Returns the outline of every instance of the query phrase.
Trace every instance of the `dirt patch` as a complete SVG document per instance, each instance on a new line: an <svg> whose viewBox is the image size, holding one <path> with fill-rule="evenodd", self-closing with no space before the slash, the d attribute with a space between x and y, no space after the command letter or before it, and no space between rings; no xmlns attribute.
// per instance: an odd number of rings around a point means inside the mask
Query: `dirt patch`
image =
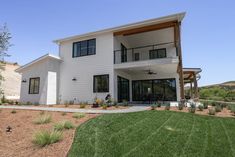
<svg viewBox="0 0 235 157"><path fill-rule="evenodd" d="M204 115L212 116L225 117L235 117L231 111L226 108L223 108L221 112L216 112L216 114L214 115L210 115L208 114L209 110L208 112L209 109L203 109L203 111L199 111L198 108L195 113L195 114ZM184 109L182 110L180 110L176 107L170 107L171 112L172 111L183 112L189 112L188 109L188 107L184 107ZM157 107L156 110L165 110L165 109L164 105L163 107ZM151 110L151 108L148 109ZM211 108L210 106L209 108Z"/></svg>
<svg viewBox="0 0 235 157"><path fill-rule="evenodd" d="M77 126L90 119L99 115L97 114L86 114L85 118L78 119L72 118L73 113L67 113L63 117L62 112L45 112L45 114L50 114L52 117L52 122L48 124L44 124L40 125L33 124L33 122L36 118L40 116L41 111L16 110L16 113L14 114L11 113L12 109L1 109L0 116L0 157L10 157L14 156L23 157L36 157L40 156L55 157L64 157L67 153L73 140L75 129L67 130L63 131L63 138L60 142L49 145L41 148L32 143L32 138L34 133L40 130L49 130L53 129L53 125L58 122L65 120L71 121L75 126ZM9 126L13 128L11 133L7 133L5 129Z"/></svg>

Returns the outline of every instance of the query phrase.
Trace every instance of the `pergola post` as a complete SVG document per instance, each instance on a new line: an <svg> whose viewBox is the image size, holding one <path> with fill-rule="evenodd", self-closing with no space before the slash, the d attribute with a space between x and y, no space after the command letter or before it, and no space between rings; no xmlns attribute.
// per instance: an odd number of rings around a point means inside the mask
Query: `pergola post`
<svg viewBox="0 0 235 157"><path fill-rule="evenodd" d="M198 93L198 86L196 78L196 74L194 72L193 76L194 82L194 88L195 98L199 99L197 98L199 98Z"/></svg>
<svg viewBox="0 0 235 157"><path fill-rule="evenodd" d="M192 92L192 82L190 82L190 97L191 99L193 95Z"/></svg>

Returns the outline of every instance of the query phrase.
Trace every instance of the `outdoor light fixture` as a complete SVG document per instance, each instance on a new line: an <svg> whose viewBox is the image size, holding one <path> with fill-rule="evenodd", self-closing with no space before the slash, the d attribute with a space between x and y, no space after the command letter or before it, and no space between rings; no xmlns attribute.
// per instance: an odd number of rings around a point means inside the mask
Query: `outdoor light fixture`
<svg viewBox="0 0 235 157"><path fill-rule="evenodd" d="M24 79L23 78L22 83L26 83L27 81L28 80Z"/></svg>
<svg viewBox="0 0 235 157"><path fill-rule="evenodd" d="M74 78L73 76L72 81L76 81L77 80L75 76Z"/></svg>

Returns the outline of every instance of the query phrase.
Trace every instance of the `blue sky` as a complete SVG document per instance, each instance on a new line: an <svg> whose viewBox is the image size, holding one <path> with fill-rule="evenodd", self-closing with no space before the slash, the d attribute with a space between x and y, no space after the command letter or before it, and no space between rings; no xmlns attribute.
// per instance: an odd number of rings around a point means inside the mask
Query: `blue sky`
<svg viewBox="0 0 235 157"><path fill-rule="evenodd" d="M214 0L163 0L86 0L26 0L22 1L16 0L1 0L0 19L0 24L6 23L13 37L10 43L15 44L9 50L10 57L5 60L17 62L22 65L38 57L47 53L58 54L58 46L51 41L55 39L102 29L120 25L158 17L185 11L187 13L182 25L182 37L183 63L184 67L201 67L203 70L201 79L198 85L207 85L231 80L235 80L235 54L234 50L235 38L235 0L229 0L224 1Z"/></svg>

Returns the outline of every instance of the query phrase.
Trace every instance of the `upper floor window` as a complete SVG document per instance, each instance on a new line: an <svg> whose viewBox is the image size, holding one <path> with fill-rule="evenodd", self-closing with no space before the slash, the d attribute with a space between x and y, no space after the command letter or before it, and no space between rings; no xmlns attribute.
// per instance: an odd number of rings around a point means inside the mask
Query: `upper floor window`
<svg viewBox="0 0 235 157"><path fill-rule="evenodd" d="M166 58L166 48L161 48L163 49L158 49L150 50L149 53L149 58L151 59L162 58Z"/></svg>
<svg viewBox="0 0 235 157"><path fill-rule="evenodd" d="M29 83L29 94L39 94L39 92L40 78L38 77L36 78L30 78Z"/></svg>
<svg viewBox="0 0 235 157"><path fill-rule="evenodd" d="M98 92L96 93L103 92L109 92L109 75L107 74L105 75L95 75L93 81L93 91L94 93Z"/></svg>
<svg viewBox="0 0 235 157"><path fill-rule="evenodd" d="M86 40L73 43L73 58L75 57L79 57L83 56L92 55L96 54L96 39L89 39L91 40Z"/></svg>

